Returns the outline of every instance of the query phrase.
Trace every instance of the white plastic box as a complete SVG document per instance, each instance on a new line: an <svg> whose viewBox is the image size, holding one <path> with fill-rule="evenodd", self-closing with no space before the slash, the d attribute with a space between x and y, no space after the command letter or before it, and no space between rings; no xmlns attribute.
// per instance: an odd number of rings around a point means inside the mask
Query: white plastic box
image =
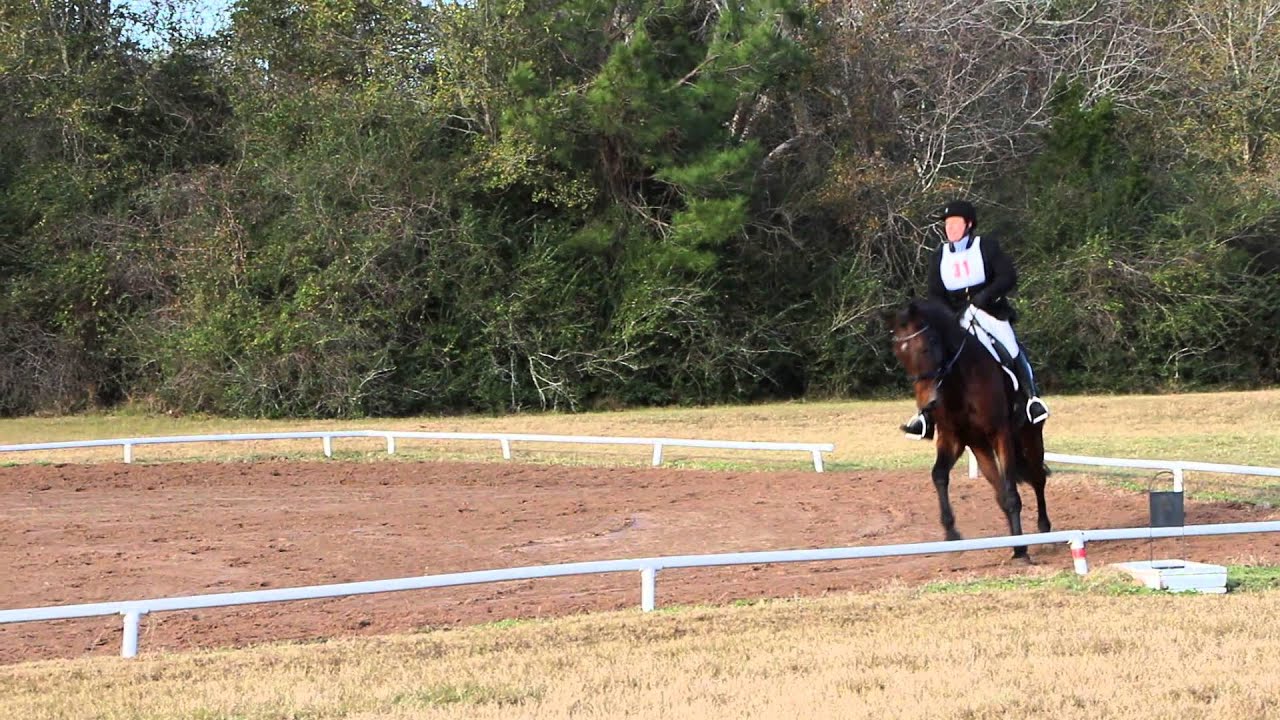
<svg viewBox="0 0 1280 720"><path fill-rule="evenodd" d="M1115 564L1114 566L1140 580L1149 588L1166 590L1174 592L1226 593L1227 570L1225 566L1201 563L1177 559L1165 559L1150 561L1139 561Z"/></svg>

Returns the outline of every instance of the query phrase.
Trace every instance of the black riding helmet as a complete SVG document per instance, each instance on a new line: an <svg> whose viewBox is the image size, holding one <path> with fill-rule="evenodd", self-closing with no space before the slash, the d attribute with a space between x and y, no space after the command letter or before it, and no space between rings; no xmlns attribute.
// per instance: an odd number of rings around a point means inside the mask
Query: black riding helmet
<svg viewBox="0 0 1280 720"><path fill-rule="evenodd" d="M936 220L943 221L949 217L957 216L965 219L971 228L976 228L976 209L970 202L963 200L953 200L942 207L936 216Z"/></svg>

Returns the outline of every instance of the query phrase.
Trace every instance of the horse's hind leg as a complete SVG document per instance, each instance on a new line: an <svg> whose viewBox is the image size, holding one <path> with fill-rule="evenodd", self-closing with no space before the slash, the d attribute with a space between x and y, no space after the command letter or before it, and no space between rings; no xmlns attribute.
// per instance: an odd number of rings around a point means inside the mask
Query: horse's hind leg
<svg viewBox="0 0 1280 720"><path fill-rule="evenodd" d="M1043 437L1041 431L1042 426L1029 424L1023 428L1020 438L1021 464L1026 481L1034 490L1036 498L1038 522L1038 531L1043 533L1050 532L1052 526L1048 515L1045 494L1047 479L1047 471L1044 462Z"/></svg>
<svg viewBox="0 0 1280 720"><path fill-rule="evenodd" d="M949 499L949 481L950 473L963 449L949 434L938 428L935 463L932 470L932 478L939 502L941 523L945 533L946 540L957 540L962 539L955 526L955 518Z"/></svg>
<svg viewBox="0 0 1280 720"><path fill-rule="evenodd" d="M1050 532L1052 526L1047 511L1045 496L1046 478L1042 468L1028 472L1028 483L1032 485L1036 498L1038 519L1037 526L1039 532L1044 533Z"/></svg>
<svg viewBox="0 0 1280 720"><path fill-rule="evenodd" d="M1014 481L1014 470L1011 465L1012 457L1011 439L1004 437L997 437L997 448L971 448L983 474L996 492L998 501L1008 521L1010 535L1021 535L1021 499ZM1029 561L1027 546L1015 546L1013 550L1013 560Z"/></svg>

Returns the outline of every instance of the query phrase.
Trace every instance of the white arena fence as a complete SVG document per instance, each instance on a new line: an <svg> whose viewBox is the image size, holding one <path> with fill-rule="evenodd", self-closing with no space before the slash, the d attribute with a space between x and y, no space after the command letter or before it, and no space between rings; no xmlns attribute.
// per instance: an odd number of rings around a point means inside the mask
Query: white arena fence
<svg viewBox="0 0 1280 720"><path fill-rule="evenodd" d="M276 432L123 438L0 445L0 453L119 446L123 448L124 463L132 463L134 446L187 443L314 439L322 439L324 456L332 458L334 438L385 438L387 454L395 454L397 439L410 439L499 442L504 459L511 460L511 446L512 442L571 444L608 444L652 446L652 466L662 465L664 447L678 447L770 451L800 451L810 453L815 471L824 472L823 453L834 452L834 445L830 443L811 443L631 437L573 436L537 434L434 432L371 430L336 430L330 431Z"/></svg>
<svg viewBox="0 0 1280 720"><path fill-rule="evenodd" d="M1088 574L1085 543L1092 541L1145 539L1268 532L1280 532L1280 521L1228 524L1196 525L1179 527L1079 530L949 541L873 546L672 556L584 562L466 572L336 584L164 598L6 610L0 611L0 624L123 615L122 657L136 657L142 616L155 612L189 610L288 601L334 598L369 594L566 576L639 571L641 576L641 610L654 611L657 602L656 577L660 570L799 562L831 561L946 553L1063 543L1069 543L1076 573Z"/></svg>
<svg viewBox="0 0 1280 720"><path fill-rule="evenodd" d="M1181 493L1184 489L1184 474L1189 471L1197 471L1211 473L1260 476L1280 478L1280 468L1174 460L1159 460L1112 458L1072 455L1045 452L1045 462L1118 468L1147 469L1170 472L1172 476L1172 490ZM970 451L969 456L969 478L977 478L980 473L976 460Z"/></svg>

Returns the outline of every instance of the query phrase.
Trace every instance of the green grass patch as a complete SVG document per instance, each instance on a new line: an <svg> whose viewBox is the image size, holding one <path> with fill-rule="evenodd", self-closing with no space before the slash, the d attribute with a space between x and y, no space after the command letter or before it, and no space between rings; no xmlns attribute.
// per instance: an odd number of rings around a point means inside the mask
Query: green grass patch
<svg viewBox="0 0 1280 720"><path fill-rule="evenodd" d="M537 621L525 618L506 618L487 623L482 624L482 627L488 627L498 629L509 629L528 625Z"/></svg>
<svg viewBox="0 0 1280 720"><path fill-rule="evenodd" d="M1280 484L1264 482L1260 483L1198 478L1184 483L1185 499L1204 502L1240 503L1266 509L1280 505ZM1167 491L1171 489L1170 482L1162 478L1155 481L1141 479L1136 476L1115 471L1101 476L1107 486L1137 493L1147 493L1153 491Z"/></svg>
<svg viewBox="0 0 1280 720"><path fill-rule="evenodd" d="M1239 592L1262 591L1280 589L1280 566L1228 566L1227 588L1229 592Z"/></svg>
<svg viewBox="0 0 1280 720"><path fill-rule="evenodd" d="M994 592L1045 590L1105 595L1109 596L1155 594L1164 592L1145 587L1124 573L1111 569L1101 569L1084 576L1067 571L1038 576L1016 576L1001 578L977 578L969 580L932 582L920 587L920 594L980 594ZM1260 592L1280 589L1280 566L1254 566L1234 565L1228 567L1227 588L1229 592Z"/></svg>
<svg viewBox="0 0 1280 720"><path fill-rule="evenodd" d="M1038 576L1015 576L1003 578L981 578L959 581L942 581L930 583L920 588L923 594L945 593L952 594L979 594L993 592L1034 590L1049 590L1107 595L1139 595L1157 592L1137 584L1129 578L1117 572L1098 571L1082 577L1069 570L1057 573Z"/></svg>
<svg viewBox="0 0 1280 720"><path fill-rule="evenodd" d="M1280 464L1280 449L1276 445L1274 433L1260 431L1248 434L1221 430L1207 424L1198 428L1184 428L1170 436L1130 436L1114 437L1107 435L1082 434L1072 437L1046 432L1046 443L1048 451L1064 454L1127 458L1153 458L1165 460L1188 460L1234 464L1273 466Z"/></svg>
<svg viewBox="0 0 1280 720"><path fill-rule="evenodd" d="M349 715L345 710L332 708L324 709L301 709L272 707L257 709L252 712L229 712L224 710L210 709L197 709L187 716L192 720L339 720Z"/></svg>
<svg viewBox="0 0 1280 720"><path fill-rule="evenodd" d="M664 605L659 604L651 613L655 615L679 615L692 612L707 611L714 611L718 609L715 605L708 603L696 603L686 604L674 603L676 604Z"/></svg>

